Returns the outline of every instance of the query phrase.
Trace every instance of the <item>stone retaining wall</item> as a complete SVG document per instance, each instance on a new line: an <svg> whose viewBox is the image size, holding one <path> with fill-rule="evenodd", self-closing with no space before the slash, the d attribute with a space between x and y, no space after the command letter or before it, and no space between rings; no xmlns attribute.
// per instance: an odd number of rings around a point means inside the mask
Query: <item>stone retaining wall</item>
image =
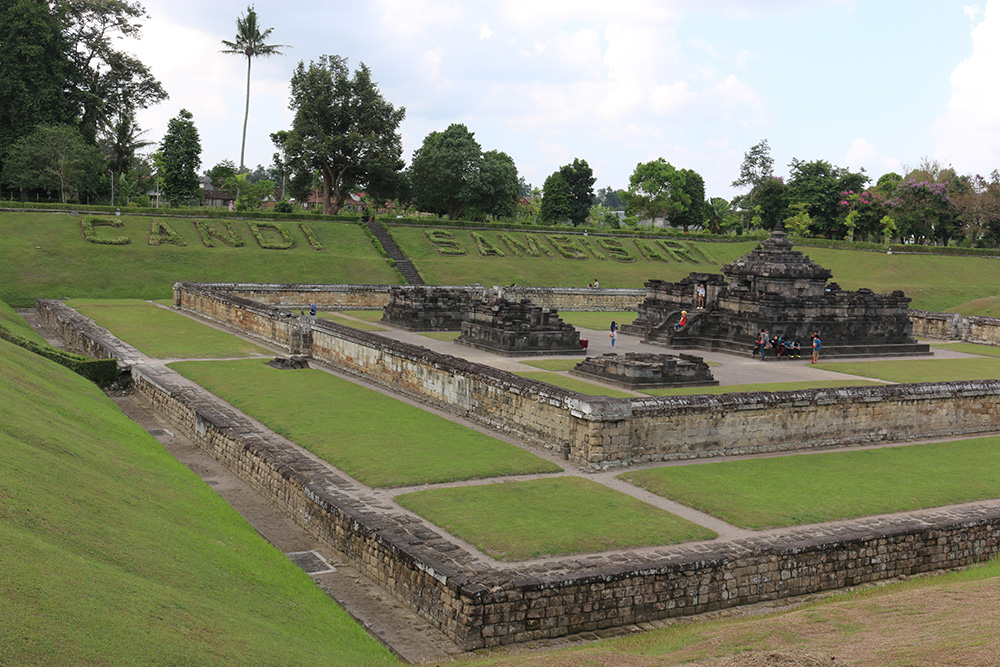
<svg viewBox="0 0 1000 667"><path fill-rule="evenodd" d="M350 481L271 434L257 432L248 420L204 392L177 384L169 373L141 367L133 368L133 386L161 414L318 538L344 554L353 566L469 650L630 625L877 582L888 579L967 565L996 557L1000 543L1000 506L978 506L925 512L894 521L888 518L862 520L816 530L800 529L789 534L743 540L589 556L585 559L550 559L542 565L497 564L492 567L473 562L449 538L406 516L364 505L364 495Z"/></svg>
<svg viewBox="0 0 1000 667"><path fill-rule="evenodd" d="M917 310L910 310L908 314L913 325L913 334L918 337L1000 346L1000 319L977 316L962 317L959 313L939 313Z"/></svg>
<svg viewBox="0 0 1000 667"><path fill-rule="evenodd" d="M484 648L689 615L967 565L996 557L1000 543L1000 503L992 502L852 521L762 534L752 539L703 543L552 559L529 563L498 563L470 553L451 538L369 496L365 488L271 432L255 426L247 417L167 368L132 365L133 387L154 409L313 534L344 554L353 566L438 627L465 649ZM124 345L109 335L101 346L109 350ZM66 309L56 301L53 310Z"/></svg>
<svg viewBox="0 0 1000 667"><path fill-rule="evenodd" d="M119 369L124 371L131 367L142 355L136 349L113 336L105 329L97 325L90 319L81 315L58 300L37 300L36 305L36 312L42 325L58 334L66 349L98 359L117 359Z"/></svg>
<svg viewBox="0 0 1000 667"><path fill-rule="evenodd" d="M214 283L199 283L205 287L263 304L301 311L314 302L322 310L383 309L389 302L391 285L329 285ZM516 301L526 298L539 307L570 311L636 311L645 296L645 291L640 289L609 289L504 286L504 293L509 300ZM461 286L445 286L440 289L463 291L479 296L492 285L479 287ZM394 286L404 290L419 289L419 286Z"/></svg>
<svg viewBox="0 0 1000 667"><path fill-rule="evenodd" d="M180 307L280 345L301 344L293 353L304 353L345 371L561 452L576 464L593 469L675 459L811 449L913 439L997 432L1000 428L1000 381L984 381L898 385L744 394L614 399L583 395L454 357L325 321L293 316L287 311L256 305L204 285L177 283L174 300Z"/></svg>

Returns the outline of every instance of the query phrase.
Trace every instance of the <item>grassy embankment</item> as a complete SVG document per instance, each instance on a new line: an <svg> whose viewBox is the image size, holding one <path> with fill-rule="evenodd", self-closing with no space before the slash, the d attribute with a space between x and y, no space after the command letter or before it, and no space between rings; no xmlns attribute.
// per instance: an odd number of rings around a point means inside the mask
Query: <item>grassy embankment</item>
<svg viewBox="0 0 1000 667"><path fill-rule="evenodd" d="M247 221L231 221L241 247L232 247L218 237L229 237L222 220L203 221L217 236L207 236L212 248L205 245L193 219L128 216L102 218L124 225L120 228L100 225L94 228L95 238L105 240L120 238L129 240L126 245L111 245L86 241L81 221L89 216L51 213L0 213L0 299L15 307L31 307L38 298L168 299L174 281L225 281L315 283L398 283L398 273L378 254L357 224L317 221L308 223L323 249L314 250L298 223L282 223L294 246L286 249L264 249L258 245ZM150 235L155 223L168 226L184 245L170 241L164 233ZM262 229L261 236L268 245L284 243L280 235L272 230Z"/></svg>
<svg viewBox="0 0 1000 667"><path fill-rule="evenodd" d="M225 502L126 416L95 386L58 365L0 339L0 544L0 663L15 665L183 664L188 665L309 664L388 664L396 661L281 553L269 545Z"/></svg>
<svg viewBox="0 0 1000 667"><path fill-rule="evenodd" d="M122 228L100 225L94 227L93 240L128 239L126 246L86 241L82 221L90 216L39 212L1 212L0 217L0 299L16 307L30 307L36 298L168 298L174 280L323 283L398 283L398 274L376 250L357 224L316 220L302 223L280 222L293 246L286 249L262 249L251 231L250 221L231 220L237 239L230 238L222 220L202 221L209 231L207 247L193 219L97 216ZM753 248L755 241L713 242L619 237L613 252L597 244L597 236L581 237L568 230L559 252L543 233L509 232L508 237L539 256L534 257L507 242L502 231L477 232L487 243L477 242L469 230L448 230L462 255L443 255L422 228L391 226L392 235L429 284L512 284L550 286L583 286L598 278L602 286L639 288L650 278L677 280L694 271L718 273L722 264L735 260ZM990 258L887 254L852 250L800 247L805 253L833 272L834 278L845 289L868 287L879 293L900 289L913 299L912 307L942 311L994 296L1000 280L1000 262ZM275 230L263 229L261 235L266 245L282 245L285 241ZM322 250L315 250L301 223L309 227ZM544 252L529 248L529 238L538 241ZM241 242L241 247L230 247L223 239ZM181 241L175 241L165 230L173 231Z"/></svg>

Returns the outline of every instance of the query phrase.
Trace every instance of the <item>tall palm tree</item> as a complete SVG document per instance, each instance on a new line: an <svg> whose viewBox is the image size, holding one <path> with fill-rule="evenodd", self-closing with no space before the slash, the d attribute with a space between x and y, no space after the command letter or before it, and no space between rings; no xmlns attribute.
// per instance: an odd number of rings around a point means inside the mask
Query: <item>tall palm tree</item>
<svg viewBox="0 0 1000 667"><path fill-rule="evenodd" d="M260 56L283 55L280 49L289 45L276 45L263 43L269 38L273 28L261 31L253 6L248 6L246 14L237 19L237 31L235 41L221 40L226 47L220 52L245 56L247 60L247 81L246 104L242 138L240 164L240 172L244 171L245 145L247 125L249 110L251 62L254 58Z"/></svg>

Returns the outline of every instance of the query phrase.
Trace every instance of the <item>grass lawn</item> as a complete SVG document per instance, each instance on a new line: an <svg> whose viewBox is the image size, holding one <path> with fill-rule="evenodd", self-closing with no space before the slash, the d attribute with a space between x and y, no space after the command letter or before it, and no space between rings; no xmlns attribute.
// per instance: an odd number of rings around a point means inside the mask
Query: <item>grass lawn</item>
<svg viewBox="0 0 1000 667"><path fill-rule="evenodd" d="M583 552L614 550L716 538L714 532L592 481L574 477L560 477L547 479L429 490L396 496L397 502L470 543L497 559L510 561Z"/></svg>
<svg viewBox="0 0 1000 667"><path fill-rule="evenodd" d="M619 390L608 388L580 379L545 371L526 371L514 373L522 377L535 380L580 393L593 396L605 396L613 398L627 398L634 397L634 394Z"/></svg>
<svg viewBox="0 0 1000 667"><path fill-rule="evenodd" d="M517 474L559 472L559 467L526 451L393 398L314 369L277 370L258 360L173 362L170 366L281 434L372 487L404 486Z"/></svg>
<svg viewBox="0 0 1000 667"><path fill-rule="evenodd" d="M453 331L442 331L438 332L424 332L419 334L434 340L443 341L455 341L459 336L461 332Z"/></svg>
<svg viewBox="0 0 1000 667"><path fill-rule="evenodd" d="M367 322L375 323L380 322L383 316L383 311L380 309L376 310L349 310L341 311L343 315L348 315L355 318L363 320Z"/></svg>
<svg viewBox="0 0 1000 667"><path fill-rule="evenodd" d="M990 437L950 442L913 445L866 450L800 455L655 468L624 473L619 477L652 492L705 512L740 527L758 530L936 507L984 499L1000 498L1000 437Z"/></svg>
<svg viewBox="0 0 1000 667"><path fill-rule="evenodd" d="M874 381L847 380L843 381L827 380L829 381L808 381L777 383L767 383L721 386L704 387L670 388L645 390L641 393L657 396L704 395L719 395L733 393L766 392L794 391L810 389L821 389L863 386L872 386L882 384Z"/></svg>
<svg viewBox="0 0 1000 667"><path fill-rule="evenodd" d="M3 474L0 489L0 662L6 665L359 665L396 664L395 658L354 621L305 574L265 540L214 491L171 456L154 438L133 422L94 385L62 367L0 339L0 448Z"/></svg>
<svg viewBox="0 0 1000 667"><path fill-rule="evenodd" d="M572 311L558 311L562 320L574 326L600 331L609 332L611 320L620 325L633 322L639 315L635 312L594 312Z"/></svg>
<svg viewBox="0 0 1000 667"><path fill-rule="evenodd" d="M966 343L930 343L932 348L972 354L981 356L1000 357L1000 347L980 344Z"/></svg>
<svg viewBox="0 0 1000 667"><path fill-rule="evenodd" d="M519 363L549 371L568 371L573 369L583 360L579 358L559 358L557 359L544 359L532 361L523 360Z"/></svg>
<svg viewBox="0 0 1000 667"><path fill-rule="evenodd" d="M319 312L318 315L320 317L342 325L365 331L386 331L386 329L370 322L364 321L360 322L356 320L344 317L336 313L328 312Z"/></svg>
<svg viewBox="0 0 1000 667"><path fill-rule="evenodd" d="M67 304L152 358L221 358L274 355L266 349L241 339L236 335L219 330L174 312L140 300L105 300L71 299Z"/></svg>
<svg viewBox="0 0 1000 667"><path fill-rule="evenodd" d="M826 363L821 362L815 366L820 369L879 379L891 382L902 383L936 382L993 379L1000 379L1000 358L963 358L961 359L932 359L881 361L865 361Z"/></svg>

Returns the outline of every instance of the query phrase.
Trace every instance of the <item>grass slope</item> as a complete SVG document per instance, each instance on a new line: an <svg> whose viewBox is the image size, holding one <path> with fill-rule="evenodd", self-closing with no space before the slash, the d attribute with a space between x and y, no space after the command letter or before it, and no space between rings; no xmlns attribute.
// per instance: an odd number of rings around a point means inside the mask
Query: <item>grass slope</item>
<svg viewBox="0 0 1000 667"><path fill-rule="evenodd" d="M653 492L705 512L738 526L756 530L793 525L799 525L949 505L983 499L1000 498L1000 437L865 450L777 457L681 466L669 466L625 473L619 477Z"/></svg>
<svg viewBox="0 0 1000 667"><path fill-rule="evenodd" d="M390 664L396 661L282 554L264 541L237 513L129 419L94 386L65 369L0 340L0 544L0 663L14 665L159 665Z"/></svg>
<svg viewBox="0 0 1000 667"><path fill-rule="evenodd" d="M46 343L45 339L37 333L31 327L16 311L7 304L0 300L0 326L11 332L29 339L37 343L44 344Z"/></svg>
<svg viewBox="0 0 1000 667"><path fill-rule="evenodd" d="M295 245L285 251L258 247L247 221L231 220L244 245L233 248L210 236L213 247L205 247L192 219L127 216L102 218L123 223L123 228L97 226L96 238L127 237L129 245L107 245L85 241L81 221L86 216L41 212L0 212L0 298L17 307L29 307L37 297L167 298L174 280L220 281L395 284L400 279L355 223L308 221L325 250L314 251L297 223L282 223ZM617 237L621 252L611 253L597 245L600 237L563 234L562 254L541 233L452 230L391 225L390 233L429 284L512 284L548 286L584 286L597 278L602 286L640 288L649 278L677 281L693 271L720 273L720 267L753 249L755 241L716 242L660 239L670 247L655 246L656 241ZM915 308L940 311L995 296L1000 279L1000 262L989 258L892 254L801 246L797 248L833 272L834 279L846 289L869 288L880 294L903 289ZM152 222L165 222L187 245L169 244L149 245ZM426 233L449 232L462 255L443 255ZM548 255L530 256L507 243L503 235L526 247L529 237L538 240ZM223 230L222 221L207 221L214 231ZM266 232L267 241L279 240L273 232Z"/></svg>
<svg viewBox="0 0 1000 667"><path fill-rule="evenodd" d="M560 468L524 450L392 398L318 370L276 370L257 360L204 362L173 362L171 367L303 447L330 462L367 485L377 487L402 486L516 474L559 472Z"/></svg>
<svg viewBox="0 0 1000 667"><path fill-rule="evenodd" d="M85 241L81 224L83 216L53 213L0 213L0 299L16 307L30 307L37 298L83 297L88 298L168 298L174 281L232 281L294 283L356 283L397 284L397 274L377 253L358 225L323 221L308 222L325 249L313 250L297 224L283 223L295 246L285 250L260 248L245 221L232 221L244 247L232 247L210 237L214 247L205 247L192 219L128 216L104 218L123 223L122 229L99 225L95 232L98 238L127 237L129 245L107 245ZM165 243L150 245L149 237L152 221L168 225L187 245ZM223 230L222 221L208 221L213 229ZM269 233L266 240L274 242L274 235Z"/></svg>

